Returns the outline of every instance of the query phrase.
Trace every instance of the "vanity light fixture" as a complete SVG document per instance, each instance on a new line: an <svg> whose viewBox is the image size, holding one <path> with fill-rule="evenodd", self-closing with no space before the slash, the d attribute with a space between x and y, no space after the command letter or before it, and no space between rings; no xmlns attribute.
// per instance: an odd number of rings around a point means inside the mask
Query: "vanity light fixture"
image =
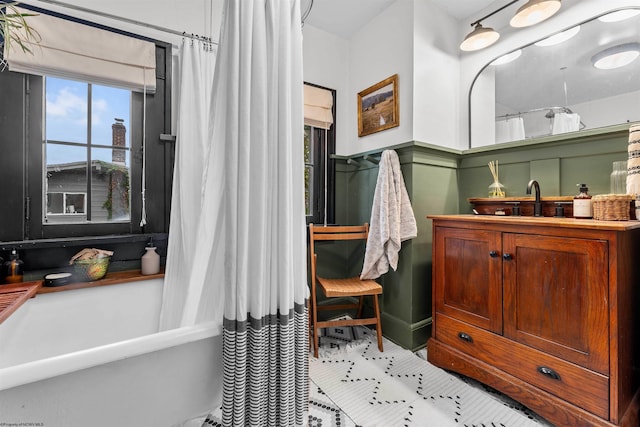
<svg viewBox="0 0 640 427"><path fill-rule="evenodd" d="M533 44L540 47L551 46L559 44L570 39L576 35L580 30L580 24L567 30L553 35L544 39Z"/></svg>
<svg viewBox="0 0 640 427"><path fill-rule="evenodd" d="M473 31L467 35L461 44L460 49L464 51L473 51L482 49L491 45L499 39L500 35L492 28L486 27L488 28L483 27L480 22L477 22Z"/></svg>
<svg viewBox="0 0 640 427"><path fill-rule="evenodd" d="M514 0L472 23L471 26L474 27L473 31L466 36L460 45L460 49L464 51L473 51L485 48L495 43L499 39L500 35L492 28L482 26L481 22L486 19L518 1L519 0Z"/></svg>
<svg viewBox="0 0 640 427"><path fill-rule="evenodd" d="M516 14L510 21L510 25L514 27L524 27L536 24L548 18L557 12L560 8L561 0L528 0L526 4L519 8ZM500 35L492 28L482 26L481 22L500 11L515 3L520 0L514 0L472 23L473 31L466 36L460 45L460 49L464 51L473 51L485 48L493 44L499 39Z"/></svg>
<svg viewBox="0 0 640 427"><path fill-rule="evenodd" d="M522 52L521 48L510 53L501 56L494 60L490 65L496 66L497 65L503 65L511 62L520 57L522 53Z"/></svg>
<svg viewBox="0 0 640 427"><path fill-rule="evenodd" d="M619 68L627 65L634 61L640 54L640 43L626 43L620 45L614 46L606 49L598 53L591 58L594 67L596 68L605 70Z"/></svg>
<svg viewBox="0 0 640 427"><path fill-rule="evenodd" d="M561 0L529 0L526 4L519 8L515 15L510 22L510 26L518 28L525 27L537 24L547 19L555 14L561 8Z"/></svg>

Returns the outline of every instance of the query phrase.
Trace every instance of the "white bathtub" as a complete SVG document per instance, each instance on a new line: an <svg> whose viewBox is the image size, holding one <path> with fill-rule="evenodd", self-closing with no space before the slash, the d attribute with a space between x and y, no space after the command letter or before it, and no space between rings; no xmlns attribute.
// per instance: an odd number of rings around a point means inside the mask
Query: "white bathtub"
<svg viewBox="0 0 640 427"><path fill-rule="evenodd" d="M161 332L157 330L163 282L161 278L122 284L37 295L0 325L0 425L40 425L44 427L152 427L172 427L203 414L220 403L222 378L222 341L219 328L210 323Z"/></svg>

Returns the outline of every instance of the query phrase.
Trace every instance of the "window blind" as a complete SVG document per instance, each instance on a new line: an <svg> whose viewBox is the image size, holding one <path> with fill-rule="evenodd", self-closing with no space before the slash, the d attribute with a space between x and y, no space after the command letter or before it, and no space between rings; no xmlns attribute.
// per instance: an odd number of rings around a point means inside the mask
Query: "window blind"
<svg viewBox="0 0 640 427"><path fill-rule="evenodd" d="M40 75L46 75L124 88L137 91L155 92L155 44L153 43L61 18L40 13L35 16L28 17L28 23L40 36L40 41L25 43L32 52L25 52L14 42L8 52L5 46L4 57L11 71ZM34 13L23 9L22 13Z"/></svg>
<svg viewBox="0 0 640 427"><path fill-rule="evenodd" d="M333 97L331 91L306 84L304 86L304 124L318 128L329 129L333 123L332 106L333 108Z"/></svg>

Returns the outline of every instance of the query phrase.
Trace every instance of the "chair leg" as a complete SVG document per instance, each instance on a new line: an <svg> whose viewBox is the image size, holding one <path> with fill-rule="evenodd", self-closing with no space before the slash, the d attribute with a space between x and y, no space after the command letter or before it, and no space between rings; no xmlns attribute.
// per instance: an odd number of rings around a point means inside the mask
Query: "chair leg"
<svg viewBox="0 0 640 427"><path fill-rule="evenodd" d="M314 348L314 357L318 359L319 336L318 338L319 332L319 328L317 328L314 326L313 336L314 344L313 342Z"/></svg>
<svg viewBox="0 0 640 427"><path fill-rule="evenodd" d="M374 307L375 312L377 321L376 327L378 346L380 352L383 352L382 330L381 323L380 311L379 306L378 295L373 295L373 299Z"/></svg>
<svg viewBox="0 0 640 427"><path fill-rule="evenodd" d="M313 346L314 353L314 357L318 358L318 349L319 343L318 332L318 328L316 328L317 319L316 306L312 298L310 302L311 310L309 310L309 339L310 347Z"/></svg>
<svg viewBox="0 0 640 427"><path fill-rule="evenodd" d="M361 318L362 316L363 307L364 303L364 296L360 296L359 299L358 312L357 310L356 318Z"/></svg>

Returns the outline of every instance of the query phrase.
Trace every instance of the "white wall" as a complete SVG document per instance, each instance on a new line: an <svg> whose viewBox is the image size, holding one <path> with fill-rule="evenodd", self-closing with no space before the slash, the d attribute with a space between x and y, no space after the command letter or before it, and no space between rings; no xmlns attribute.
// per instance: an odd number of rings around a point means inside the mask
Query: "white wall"
<svg viewBox="0 0 640 427"><path fill-rule="evenodd" d="M337 90L336 154L352 155L416 140L444 146L455 146L460 137L460 129L457 122L460 108L458 54L456 35L457 22L429 0L398 0L347 40L331 35L308 25L304 26L304 80ZM399 86L399 126L363 137L358 137L357 109L357 93L394 74L398 74Z"/></svg>
<svg viewBox="0 0 640 427"><path fill-rule="evenodd" d="M336 90L336 118L335 125L337 153L343 152L342 148L343 142L347 141L349 136L347 119L350 109L355 106L356 100L352 99L348 88L349 64L349 46L348 41L306 24L303 28L303 75L304 81Z"/></svg>
<svg viewBox="0 0 640 427"><path fill-rule="evenodd" d="M397 0L354 35L349 44L349 95L351 99L347 120L348 130L348 140L340 144L341 154L351 154L364 152L406 142L412 140L413 126L413 18L413 0ZM399 106L399 126L363 137L358 137L357 108L357 93L395 74L398 74Z"/></svg>
<svg viewBox="0 0 640 427"><path fill-rule="evenodd" d="M640 92L636 92L605 98L585 103L572 105L571 109L580 113L581 119L584 123L587 129L591 129L609 125L613 123L635 122L640 121ZM625 117L620 117L621 111Z"/></svg>
<svg viewBox="0 0 640 427"><path fill-rule="evenodd" d="M413 74L414 86L413 95L413 140L448 147L456 147L459 138L458 113L460 106L459 68L457 32L457 21L433 2L423 1L414 1L415 11L413 17L414 39L413 57L414 63Z"/></svg>

